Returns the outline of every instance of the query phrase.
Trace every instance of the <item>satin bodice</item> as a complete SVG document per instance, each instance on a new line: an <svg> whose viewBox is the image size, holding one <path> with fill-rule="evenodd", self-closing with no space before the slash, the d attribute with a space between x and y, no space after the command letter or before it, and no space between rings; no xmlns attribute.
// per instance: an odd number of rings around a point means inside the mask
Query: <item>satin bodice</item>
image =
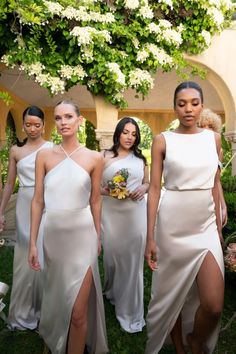
<svg viewBox="0 0 236 354"><path fill-rule="evenodd" d="M137 157L132 153L129 154L129 155L124 158L115 161L111 163L106 167L105 168L103 174L103 185L105 186L109 180L111 180L116 173L123 168L127 168L129 173L129 175L127 181L127 188L130 192L131 191L135 190L137 187L141 185L144 177L144 163L142 159Z"/></svg>
<svg viewBox="0 0 236 354"><path fill-rule="evenodd" d="M169 131L162 133L165 139L166 145L166 153L163 170L164 184L166 189L175 190L211 189L214 185L214 180L218 165L218 157L215 139L214 132L207 130L203 130L202 132L195 134L181 134Z"/></svg>
<svg viewBox="0 0 236 354"><path fill-rule="evenodd" d="M71 158L68 156L47 173L45 177L44 184L44 193L45 205L46 209L69 210L74 210L84 208L88 206L89 202L90 195L91 189L91 181L90 176L87 171L83 168Z"/></svg>
<svg viewBox="0 0 236 354"><path fill-rule="evenodd" d="M45 148L49 148L53 146L53 142L45 142L45 143L41 145L38 149L26 156L18 161L16 165L17 167L17 174L19 181L20 188L21 187L34 187L35 185L35 162L36 156L38 151Z"/></svg>

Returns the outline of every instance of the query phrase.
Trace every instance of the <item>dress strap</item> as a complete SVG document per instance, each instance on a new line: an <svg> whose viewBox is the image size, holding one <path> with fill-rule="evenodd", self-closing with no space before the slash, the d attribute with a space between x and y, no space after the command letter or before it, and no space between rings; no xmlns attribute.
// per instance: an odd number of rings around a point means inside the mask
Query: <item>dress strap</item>
<svg viewBox="0 0 236 354"><path fill-rule="evenodd" d="M73 154L81 148L81 146L79 146L69 154L67 153L61 144L59 145L61 149L68 158L70 158L72 155Z"/></svg>

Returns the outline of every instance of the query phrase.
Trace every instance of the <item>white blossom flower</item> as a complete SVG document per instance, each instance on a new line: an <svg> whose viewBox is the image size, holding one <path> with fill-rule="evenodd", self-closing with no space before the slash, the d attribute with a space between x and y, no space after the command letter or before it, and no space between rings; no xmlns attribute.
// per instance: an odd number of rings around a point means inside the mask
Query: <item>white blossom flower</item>
<svg viewBox="0 0 236 354"><path fill-rule="evenodd" d="M220 27L224 21L224 17L221 11L220 11L215 8L211 7L207 9L207 13L212 19L215 23L217 27Z"/></svg>
<svg viewBox="0 0 236 354"><path fill-rule="evenodd" d="M60 15L60 14L63 9L63 7L57 2L48 1L44 0L44 3L50 13L58 15Z"/></svg>
<svg viewBox="0 0 236 354"><path fill-rule="evenodd" d="M116 78L116 80L120 85L124 86L125 84L125 76L122 72L119 65L118 64L114 62L111 62L107 64L107 66L111 72L115 74Z"/></svg>
<svg viewBox="0 0 236 354"><path fill-rule="evenodd" d="M36 63L28 64L23 64L20 66L20 70L24 70L25 71L31 76L36 75L36 76L42 73L42 72L45 68L45 67L42 63L38 62L34 62Z"/></svg>
<svg viewBox="0 0 236 354"><path fill-rule="evenodd" d="M49 87L52 94L64 93L65 91L65 82L59 78L57 77L53 77L49 75L47 83Z"/></svg>
<svg viewBox="0 0 236 354"><path fill-rule="evenodd" d="M139 44L140 44L138 39L136 37L132 39L132 42L135 48L138 49L139 48Z"/></svg>
<svg viewBox="0 0 236 354"><path fill-rule="evenodd" d="M180 33L173 29L165 29L160 39L163 40L165 40L167 43L176 45L178 47L180 46L183 40L182 39L181 33Z"/></svg>
<svg viewBox="0 0 236 354"><path fill-rule="evenodd" d="M113 97L116 102L120 102L125 99L124 98L123 94L121 92L117 92L119 93L116 93Z"/></svg>
<svg viewBox="0 0 236 354"><path fill-rule="evenodd" d="M3 55L1 58L1 62L5 64L7 66L11 66L10 62L11 60L11 56L9 55Z"/></svg>
<svg viewBox="0 0 236 354"><path fill-rule="evenodd" d="M93 37L99 37L100 40L103 40L107 42L111 42L111 37L110 33L106 30L102 30L100 31L88 26L83 27L75 26L71 32L69 33L73 36L77 37L78 45L86 45L90 44L93 40Z"/></svg>
<svg viewBox="0 0 236 354"><path fill-rule="evenodd" d="M162 65L164 65L168 64L169 65L173 65L173 60L171 56L166 53L164 49L160 48L159 48L154 44L147 44L146 47L149 52L152 53L152 54L162 67Z"/></svg>
<svg viewBox="0 0 236 354"><path fill-rule="evenodd" d="M59 69L60 76L64 78L69 79L74 75L78 76L81 80L82 79L86 76L86 74L84 70L81 65L73 66L66 65L62 65L60 71Z"/></svg>
<svg viewBox="0 0 236 354"><path fill-rule="evenodd" d="M93 57L93 52L91 48L86 46L82 46L81 49L82 53L82 57L86 60L84 61L89 61L93 60L94 56Z"/></svg>
<svg viewBox="0 0 236 354"><path fill-rule="evenodd" d="M134 88L138 88L144 84L148 85L148 86L151 90L154 86L154 81L150 74L147 70L142 70L138 68L135 69L130 71L129 76L129 82L130 86Z"/></svg>
<svg viewBox="0 0 236 354"><path fill-rule="evenodd" d="M144 49L142 50L140 50L137 55L137 61L141 63L145 62L148 57L149 57L149 53Z"/></svg>
<svg viewBox="0 0 236 354"><path fill-rule="evenodd" d="M139 12L140 16L144 18L145 19L152 19L154 15L153 11L152 10L149 6L141 6Z"/></svg>
<svg viewBox="0 0 236 354"><path fill-rule="evenodd" d="M207 46L209 46L211 42L211 35L209 31L203 30L201 33L201 35L203 38Z"/></svg>
<svg viewBox="0 0 236 354"><path fill-rule="evenodd" d="M125 0L124 5L125 7L131 10L134 10L138 8L140 4L140 1L138 0Z"/></svg>

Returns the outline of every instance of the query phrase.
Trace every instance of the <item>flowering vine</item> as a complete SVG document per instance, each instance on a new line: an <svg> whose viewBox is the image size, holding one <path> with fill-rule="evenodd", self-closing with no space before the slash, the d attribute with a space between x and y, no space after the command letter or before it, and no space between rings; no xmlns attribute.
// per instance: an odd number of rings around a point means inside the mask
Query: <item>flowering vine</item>
<svg viewBox="0 0 236 354"><path fill-rule="evenodd" d="M232 2L228 0L87 0L60 0L56 1L38 0L6 0L1 2L0 9L0 50L1 62L10 67L16 65L42 86L48 88L52 95L62 92L77 84L86 85L89 91L94 94L103 94L112 104L122 107L126 105L123 94L130 87L145 96L153 86L153 76L158 69L167 72L173 69L183 73L188 64L184 58L184 53L193 54L198 54L209 46L213 35L220 32L230 24Z"/></svg>

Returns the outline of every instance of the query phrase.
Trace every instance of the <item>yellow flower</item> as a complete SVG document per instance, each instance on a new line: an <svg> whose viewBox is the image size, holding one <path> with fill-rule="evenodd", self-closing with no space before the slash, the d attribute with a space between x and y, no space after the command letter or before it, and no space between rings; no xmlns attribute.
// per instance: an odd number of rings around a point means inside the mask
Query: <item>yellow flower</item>
<svg viewBox="0 0 236 354"><path fill-rule="evenodd" d="M120 183L124 181L124 177L122 175L118 175L113 177L113 182L116 183Z"/></svg>
<svg viewBox="0 0 236 354"><path fill-rule="evenodd" d="M111 189L110 192L110 196L117 198L119 194L119 189Z"/></svg>
<svg viewBox="0 0 236 354"><path fill-rule="evenodd" d="M117 197L119 199L125 199L128 195L128 190L125 188L123 188L119 190L119 193Z"/></svg>

